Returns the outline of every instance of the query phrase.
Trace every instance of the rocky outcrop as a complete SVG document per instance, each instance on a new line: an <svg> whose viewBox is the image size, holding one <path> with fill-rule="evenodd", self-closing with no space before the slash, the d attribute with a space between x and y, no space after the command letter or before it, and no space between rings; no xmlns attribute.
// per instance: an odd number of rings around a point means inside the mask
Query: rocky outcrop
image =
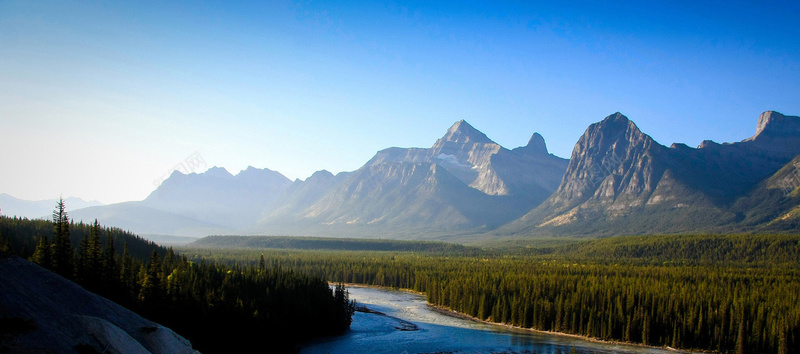
<svg viewBox="0 0 800 354"><path fill-rule="evenodd" d="M95 352L114 353L197 353L188 341L171 330L148 320L106 299L85 290L79 286L31 262L18 258L0 258L0 313L5 321L16 321L26 324L24 329L0 337L0 346L4 351L22 353L51 353Z"/></svg>

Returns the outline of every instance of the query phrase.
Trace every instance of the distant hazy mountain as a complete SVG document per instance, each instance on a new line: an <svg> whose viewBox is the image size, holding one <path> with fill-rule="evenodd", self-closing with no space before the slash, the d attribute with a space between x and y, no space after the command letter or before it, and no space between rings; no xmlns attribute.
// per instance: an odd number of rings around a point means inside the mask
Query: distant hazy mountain
<svg viewBox="0 0 800 354"><path fill-rule="evenodd" d="M279 195L275 201L264 209L259 220L259 224L282 223L292 224L294 220L299 220L302 216L304 211L320 200L327 193L335 187L349 178L354 173L350 172L344 172L334 175L326 170L317 171L305 180L296 180Z"/></svg>
<svg viewBox="0 0 800 354"><path fill-rule="evenodd" d="M304 198L305 204L294 203L277 208L261 220L255 230L262 233L348 235L392 237L401 237L489 230L515 219L542 201L555 190L568 162L548 153L543 138L535 133L527 146L512 150L503 148L464 121L458 121L430 148L390 148L379 152L360 169L344 178L335 178L328 173L319 172L297 187L314 190L313 198ZM290 193L299 193L290 187Z"/></svg>
<svg viewBox="0 0 800 354"><path fill-rule="evenodd" d="M186 175L177 170L143 201L120 203L77 210L69 214L74 220L92 221L96 218L103 224L115 226L138 233L145 234L184 236L198 236L235 233L241 228L255 223L267 206L272 204L283 191L290 186L291 181L279 173L268 169L258 169L250 167L234 176L223 168L214 167L203 173L193 173Z"/></svg>
<svg viewBox="0 0 800 354"><path fill-rule="evenodd" d="M151 208L234 229L242 228L255 222L261 215L265 208L273 203L286 188L290 186L291 181L281 174L272 170L249 167L235 176L223 168L214 167L203 173L185 175L176 171L141 203Z"/></svg>
<svg viewBox="0 0 800 354"><path fill-rule="evenodd" d="M180 236L195 236L231 233L233 229L190 217L148 207L142 201L133 201L92 207L76 210L68 214L71 219L77 221L92 222L96 219L102 224L116 227L139 234L146 234Z"/></svg>
<svg viewBox="0 0 800 354"><path fill-rule="evenodd" d="M39 218L50 218L58 200L54 199L33 201L29 201L16 198L10 195L4 193L0 195L0 214L8 216L14 216L25 217L30 219ZM96 201L85 201L79 198L71 197L64 199L68 212L87 207L103 205Z"/></svg>
<svg viewBox="0 0 800 354"><path fill-rule="evenodd" d="M622 114L616 113L589 127L575 146L567 170L559 187L547 200L525 216L498 231L502 234L571 234L602 235L726 230L741 229L747 213L760 213L764 210L748 209L743 198L758 199L764 195L756 189L758 184L775 173L800 153L800 118L782 115L776 112L766 112L760 116L755 136L740 142L722 144L706 141L695 149L682 144L674 144L669 148L659 144L638 129L635 124Z"/></svg>

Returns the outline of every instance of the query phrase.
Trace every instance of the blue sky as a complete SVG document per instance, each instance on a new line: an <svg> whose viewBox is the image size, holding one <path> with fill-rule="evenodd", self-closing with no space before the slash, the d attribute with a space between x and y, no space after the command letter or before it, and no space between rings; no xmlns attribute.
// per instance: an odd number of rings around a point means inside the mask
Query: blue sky
<svg viewBox="0 0 800 354"><path fill-rule="evenodd" d="M306 1L298 2L0 1L0 166L0 191L28 200L75 196L109 203L146 198L159 178L196 151L209 166L223 166L234 174L249 165L276 170L290 178L304 179L320 168L335 172L356 170L378 150L391 146L429 147L453 122L464 119L508 149L526 144L532 132L540 132L555 155L569 157L573 146L588 125L618 111L628 116L646 133L665 145L680 141L696 147L704 139L726 142L743 140L753 134L759 114L767 109L800 116L800 26L796 26L800 5L788 2L575 2L390 2Z"/></svg>

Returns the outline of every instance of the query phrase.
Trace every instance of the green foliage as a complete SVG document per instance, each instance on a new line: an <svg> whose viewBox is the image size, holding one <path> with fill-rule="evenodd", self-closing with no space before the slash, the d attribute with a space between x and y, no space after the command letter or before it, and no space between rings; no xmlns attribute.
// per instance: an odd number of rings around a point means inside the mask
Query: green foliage
<svg viewBox="0 0 800 354"><path fill-rule="evenodd" d="M324 250L378 251L394 251L427 252L461 254L476 254L479 249L451 243L427 241L406 241L382 239L329 238L325 237L300 237L278 236L208 236L191 243L190 247L203 248L254 248Z"/></svg>
<svg viewBox="0 0 800 354"><path fill-rule="evenodd" d="M154 321L172 328L191 341L195 348L203 352L245 352L266 342L271 350L282 352L292 350L301 341L317 336L340 333L349 327L354 307L343 287L332 290L324 277L273 266L273 262L264 261L263 267L220 264L203 260L192 262L174 252L119 229L103 228L96 222L92 225L68 223L70 230L70 247L78 247L77 253L72 251L75 268L66 276L84 287L133 310ZM55 246L44 236L47 230L57 229L52 221L0 217L0 235L9 240L10 248L16 255L30 258L41 265L52 268ZM104 243L99 242L103 234L107 237ZM121 248L122 255L115 253Z"/></svg>
<svg viewBox="0 0 800 354"><path fill-rule="evenodd" d="M800 235L662 235L660 236L623 236L592 240L581 243L573 244L554 249L555 253L573 259L610 260L616 262L626 261L645 262L654 264L667 263L701 264L706 265L751 265L772 266L777 265L800 266Z"/></svg>
<svg viewBox="0 0 800 354"><path fill-rule="evenodd" d="M52 246L48 238L45 236L41 237L31 258L32 261L46 268L52 268L53 263L52 260Z"/></svg>
<svg viewBox="0 0 800 354"><path fill-rule="evenodd" d="M263 256L269 266L316 274L334 281L401 288L425 293L429 302L481 319L527 328L576 334L600 339L642 343L650 345L729 352L796 352L800 346L800 278L798 237L774 235L668 235L641 237L619 237L553 247L548 254L510 256L487 252L474 256L441 255L421 252L270 250L227 249L223 250L187 249L183 252L195 258L206 257L220 262L258 265Z"/></svg>

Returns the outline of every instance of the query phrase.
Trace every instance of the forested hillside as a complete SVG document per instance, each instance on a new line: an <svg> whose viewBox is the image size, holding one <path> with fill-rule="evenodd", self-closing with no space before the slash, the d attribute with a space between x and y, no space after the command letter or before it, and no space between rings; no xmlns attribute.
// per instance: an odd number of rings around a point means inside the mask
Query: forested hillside
<svg viewBox="0 0 800 354"><path fill-rule="evenodd" d="M332 291L324 277L262 264L251 266L230 266L202 260L193 262L169 249L164 248L118 229L69 222L63 209L57 209L52 221L0 217L0 250L5 255L15 255L27 258L97 293L172 329L191 341L196 349L206 352L224 352L248 350L256 346L269 350L283 351L291 350L301 341L317 336L339 333L349 328L353 307L343 286Z"/></svg>
<svg viewBox="0 0 800 354"><path fill-rule="evenodd" d="M263 256L278 266L316 274L338 281L402 288L425 293L430 303L480 319L540 330L570 333L606 340L643 343L648 345L742 353L791 353L800 351L800 236L758 235L641 236L620 237L550 248L542 255L510 256L488 251L481 254L462 256L413 252L274 250L265 249L185 250L192 257L213 257L219 261L257 264Z"/></svg>

